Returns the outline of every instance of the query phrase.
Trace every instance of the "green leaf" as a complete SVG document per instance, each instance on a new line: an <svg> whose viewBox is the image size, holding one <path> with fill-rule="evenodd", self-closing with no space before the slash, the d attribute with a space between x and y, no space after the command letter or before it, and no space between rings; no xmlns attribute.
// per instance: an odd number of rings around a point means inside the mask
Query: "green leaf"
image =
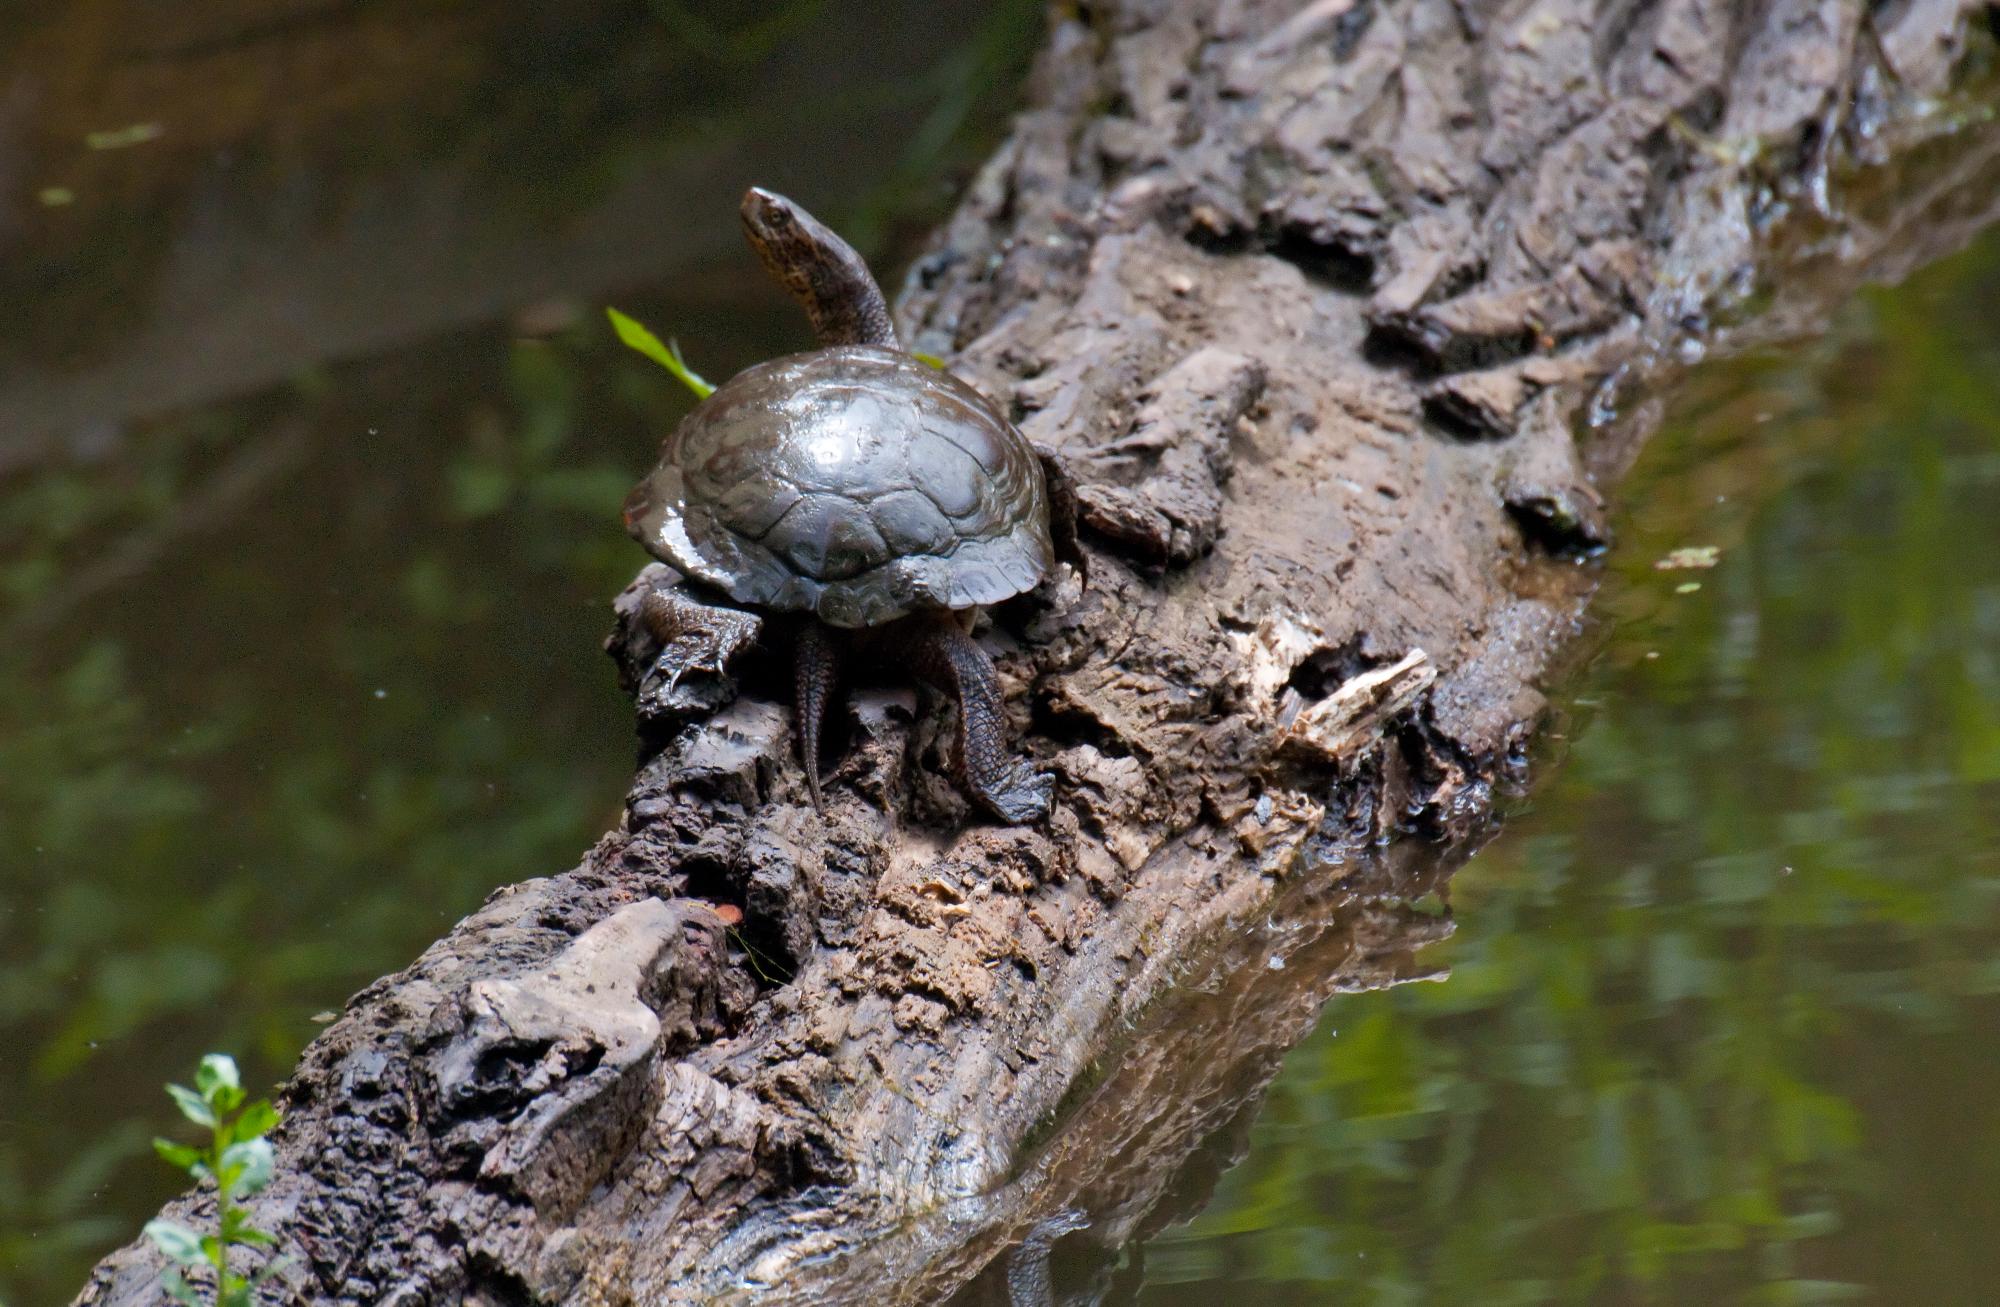
<svg viewBox="0 0 2000 1307"><path fill-rule="evenodd" d="M243 1101L244 1095L237 1066L233 1058L226 1054L210 1053L203 1057L197 1071L196 1088L215 1113L219 1116L233 1110Z"/></svg>
<svg viewBox="0 0 2000 1307"><path fill-rule="evenodd" d="M200 1095L182 1086L170 1084L165 1087L185 1117L197 1125L212 1129L217 1125L217 1117L207 1101Z"/></svg>
<svg viewBox="0 0 2000 1307"><path fill-rule="evenodd" d="M210 1053L202 1058L196 1076L196 1087L205 1099L213 1100L219 1089L241 1089L241 1084L238 1069L232 1057L226 1054Z"/></svg>
<svg viewBox="0 0 2000 1307"><path fill-rule="evenodd" d="M937 356L923 352L911 351L911 356L939 371L946 371L946 366L944 360Z"/></svg>
<svg viewBox="0 0 2000 1307"><path fill-rule="evenodd" d="M179 1144L167 1139L156 1137L153 1141L153 1149L166 1163L191 1173L205 1161L204 1151L191 1145Z"/></svg>
<svg viewBox="0 0 2000 1307"><path fill-rule="evenodd" d="M265 1248L275 1247L277 1238L272 1233L250 1226L242 1226L232 1233L231 1241L235 1244Z"/></svg>
<svg viewBox="0 0 2000 1307"><path fill-rule="evenodd" d="M268 1140L257 1138L233 1144L222 1155L222 1169L225 1180L235 1192L247 1195L257 1193L271 1182L274 1169L274 1154L272 1146Z"/></svg>
<svg viewBox="0 0 2000 1307"><path fill-rule="evenodd" d="M232 1124L232 1135L234 1140L241 1141L259 1138L266 1134L280 1122L281 1116L267 1100L259 1099L247 1105Z"/></svg>
<svg viewBox="0 0 2000 1307"><path fill-rule="evenodd" d="M715 387L697 374L688 366L676 339L668 341L670 356L675 366L676 375L700 398L705 398L714 391Z"/></svg>
<svg viewBox="0 0 2000 1307"><path fill-rule="evenodd" d="M714 387L688 368L680 353L677 342L670 346L662 343L656 335L639 322L615 309L607 307L606 314L621 342L668 370L699 398L704 398L713 393Z"/></svg>
<svg viewBox="0 0 2000 1307"><path fill-rule="evenodd" d="M202 1264L207 1260L202 1248L200 1237L193 1231L172 1221L157 1219L146 1223L142 1232L170 1259L179 1265L186 1266Z"/></svg>
<svg viewBox="0 0 2000 1307"><path fill-rule="evenodd" d="M185 1304L189 1307L202 1307L201 1300L197 1292L178 1269L170 1268L161 1274L160 1283L170 1297L177 1303Z"/></svg>

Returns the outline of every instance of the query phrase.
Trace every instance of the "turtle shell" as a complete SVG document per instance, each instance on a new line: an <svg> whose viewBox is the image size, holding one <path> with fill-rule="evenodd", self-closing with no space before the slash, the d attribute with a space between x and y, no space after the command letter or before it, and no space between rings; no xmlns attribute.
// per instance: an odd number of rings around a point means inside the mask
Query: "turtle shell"
<svg viewBox="0 0 2000 1307"><path fill-rule="evenodd" d="M656 468L634 488L625 505L626 528L654 555L751 607L808 612L837 627L876 626L921 609L961 609L994 603L1032 589L1054 570L1047 492L1037 454L977 390L910 355L874 346L840 346L771 360L746 369L698 404L667 441Z"/></svg>

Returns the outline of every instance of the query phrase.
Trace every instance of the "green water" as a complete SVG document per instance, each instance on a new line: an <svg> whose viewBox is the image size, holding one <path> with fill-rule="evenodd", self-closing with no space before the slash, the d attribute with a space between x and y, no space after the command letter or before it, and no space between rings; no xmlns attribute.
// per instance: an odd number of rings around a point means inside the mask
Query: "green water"
<svg viewBox="0 0 2000 1307"><path fill-rule="evenodd" d="M2000 508L2000 233L1894 290L1864 293L1823 341L1737 360L1701 372L1625 487L1620 539L1600 603L1602 651L1574 691L1546 785L1451 885L1458 934L1423 957L1453 970L1449 982L1334 998L1315 1033L1292 1053L1250 1131L1248 1148L1200 1215L1123 1254L1142 1304L1790 1303L1985 1304L2000 1299ZM1675 548L1717 546L1713 570L1655 570Z"/></svg>

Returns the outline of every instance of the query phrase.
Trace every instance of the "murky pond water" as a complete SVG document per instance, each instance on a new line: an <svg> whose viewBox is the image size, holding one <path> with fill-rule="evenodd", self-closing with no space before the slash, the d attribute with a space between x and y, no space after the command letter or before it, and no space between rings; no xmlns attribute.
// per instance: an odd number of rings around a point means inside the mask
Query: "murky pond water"
<svg viewBox="0 0 2000 1307"><path fill-rule="evenodd" d="M749 180L791 189L890 259L948 202L944 181L988 139L1037 29L1037 5L614 4L180 5L175 23L134 35L114 4L80 1L0 21L1 118L13 133L0 385L0 1300L58 1302L177 1185L145 1145L169 1118L159 1086L208 1048L232 1048L268 1084L353 988L403 963L496 885L565 867L613 817L630 759L629 713L598 650L608 600L638 563L614 507L685 399L599 327L605 301L675 330L712 376L800 342L796 315L740 251L729 200ZM1084 1255L1086 1235L1056 1243L1049 1275L1141 1303L2000 1302L2000 824L2000 296L2000 237L1893 291L1865 295L1825 341L1709 369L1628 485L1600 652L1576 693L1550 782L1450 887L1459 933L1420 955L1450 981L1337 998L1253 1113L1213 1140L1137 1243ZM1655 570L1672 550L1708 547L1714 566Z"/></svg>

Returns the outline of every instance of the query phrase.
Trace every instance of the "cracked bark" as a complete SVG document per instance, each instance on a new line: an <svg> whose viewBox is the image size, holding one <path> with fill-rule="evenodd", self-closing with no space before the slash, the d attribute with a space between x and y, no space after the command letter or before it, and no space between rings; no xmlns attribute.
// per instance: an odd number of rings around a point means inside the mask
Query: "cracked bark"
<svg viewBox="0 0 2000 1307"><path fill-rule="evenodd" d="M1586 419L1663 381L1765 275L1777 293L1736 331L1801 329L1846 280L1909 264L1992 217L1993 140L1851 212L1828 205L1829 170L1851 154L1888 169L1940 130L1932 104L1958 68L1984 6L1924 0L1866 8L1856 0L1519 0L1117 1L1056 19L1016 128L905 285L898 313L911 348L944 355L1071 463L1090 540L1092 585L1004 608L982 634L1008 685L1022 749L1059 780L1055 817L1042 830L982 825L947 781L941 713L905 688L858 693L817 814L790 740L785 669L744 622L677 680L651 672L660 636L638 612L672 574L650 567L621 600L612 651L637 698L645 747L623 822L568 873L503 889L403 972L369 986L307 1051L285 1092L278 1179L255 1210L293 1257L271 1298L353 1304L940 1301L1014 1243L1014 1288L1033 1292L1036 1249L1079 1229L1107 1248L1156 1221L1169 1175L1254 1095L1330 993L1422 975L1415 950L1449 923L1388 904L1446 874L1425 840L1466 840L1521 751L1594 582L1572 558L1605 540L1600 496L1650 427L1651 401L1580 443ZM104 1260L79 1302L155 1303L158 1258L137 1244ZM1787 209L1845 242L1773 242ZM1770 274L1819 260L1814 292ZM204 1203L182 1198L168 1213L198 1223Z"/></svg>

